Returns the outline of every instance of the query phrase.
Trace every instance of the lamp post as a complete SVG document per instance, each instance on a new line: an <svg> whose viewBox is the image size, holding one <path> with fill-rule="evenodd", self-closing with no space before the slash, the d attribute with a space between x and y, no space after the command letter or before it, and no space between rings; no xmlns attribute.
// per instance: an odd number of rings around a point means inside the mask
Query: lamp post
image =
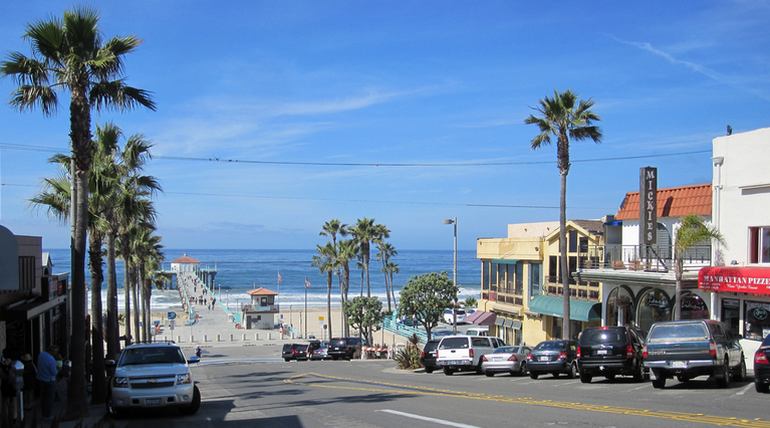
<svg viewBox="0 0 770 428"><path fill-rule="evenodd" d="M457 319L456 314L458 303L458 291L459 289L457 283L457 258L458 254L457 245L457 217L455 217L450 219L446 219L442 222L445 224L449 224L453 225L453 235L454 239L453 252L453 283L455 287L454 304L452 312L453 312L453 334L457 334Z"/></svg>

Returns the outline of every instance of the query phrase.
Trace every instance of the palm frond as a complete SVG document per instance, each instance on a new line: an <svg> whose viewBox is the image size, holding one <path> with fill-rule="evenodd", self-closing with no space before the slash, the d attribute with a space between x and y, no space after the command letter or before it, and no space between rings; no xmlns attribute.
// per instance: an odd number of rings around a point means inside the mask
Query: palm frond
<svg viewBox="0 0 770 428"><path fill-rule="evenodd" d="M24 85L49 86L49 76L46 64L34 58L30 58L19 52L13 52L9 54L8 59L0 64L0 74L13 77L19 85Z"/></svg>
<svg viewBox="0 0 770 428"><path fill-rule="evenodd" d="M139 105L141 105L152 110L156 110L156 105L151 97L151 92L126 85L124 78L110 81L99 81L93 83L89 94L92 105L99 110L106 108L131 109Z"/></svg>
<svg viewBox="0 0 770 428"><path fill-rule="evenodd" d="M71 11L65 11L62 26L66 44L69 51L70 57L76 57L81 60L93 57L98 50L101 43L98 27L99 17L95 10L84 7L79 7Z"/></svg>
<svg viewBox="0 0 770 428"><path fill-rule="evenodd" d="M25 38L31 42L33 51L49 61L59 66L63 66L64 62L63 57L66 53L64 48L65 38L64 30L61 21L57 18L52 18L46 21L41 21L28 25L25 35Z"/></svg>
<svg viewBox="0 0 770 428"><path fill-rule="evenodd" d="M30 85L21 85L16 89L11 98L10 104L21 111L30 110L37 106L39 106L43 113L48 116L52 115L56 110L58 102L58 98L55 92L50 86Z"/></svg>

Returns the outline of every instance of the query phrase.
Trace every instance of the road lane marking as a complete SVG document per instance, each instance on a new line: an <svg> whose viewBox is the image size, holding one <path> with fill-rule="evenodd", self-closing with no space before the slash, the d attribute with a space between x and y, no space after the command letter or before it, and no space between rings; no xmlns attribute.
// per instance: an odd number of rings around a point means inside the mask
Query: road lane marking
<svg viewBox="0 0 770 428"><path fill-rule="evenodd" d="M642 385L628 390L628 392L641 390L642 389L647 388L651 385L647 383L646 383Z"/></svg>
<svg viewBox="0 0 770 428"><path fill-rule="evenodd" d="M282 381L287 384L303 385L311 387L357 391L362 392L386 394L402 394L418 396L432 396L487 401L518 405L529 405L578 411L647 417L683 422L708 424L722 426L770 428L770 421L759 419L743 419L735 417L730 417L671 411L664 411L574 402L563 402L522 396L518 397L458 391L411 385L405 385L358 378L358 379L326 375L312 372L294 375ZM302 379L312 377L346 383L362 384L367 386L353 386L324 383L299 383Z"/></svg>
<svg viewBox="0 0 770 428"><path fill-rule="evenodd" d="M754 384L753 383L749 383L747 386L740 391L735 394L736 395L740 396L745 394L750 388L754 386Z"/></svg>
<svg viewBox="0 0 770 428"><path fill-rule="evenodd" d="M566 385L570 385L580 383L581 381L577 380L579 381L575 381L565 382L558 384L552 386L556 387L561 387Z"/></svg>
<svg viewBox="0 0 770 428"><path fill-rule="evenodd" d="M459 423L454 422L441 419L433 418L409 413L388 409L377 410L379 412L388 413L414 419L416 419L443 425L459 428L479 428L479 427L471 425Z"/></svg>

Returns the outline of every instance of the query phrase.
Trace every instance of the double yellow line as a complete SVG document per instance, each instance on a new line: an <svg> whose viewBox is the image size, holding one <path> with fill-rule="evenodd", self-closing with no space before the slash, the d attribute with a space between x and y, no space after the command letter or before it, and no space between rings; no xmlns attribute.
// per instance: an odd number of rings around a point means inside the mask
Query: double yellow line
<svg viewBox="0 0 770 428"><path fill-rule="evenodd" d="M591 412L647 417L676 421L701 423L721 426L763 428L770 428L770 421L759 419L745 419L734 417L727 417L694 413L663 411L573 402L547 400L528 397L516 397L433 388L420 385L410 385L376 381L357 378L350 378L334 376L311 372L293 376L284 380L283 383L302 385L318 388L336 389L375 393L396 393L420 396L433 396L486 401L510 404L528 405ZM304 378L315 378L331 380L360 386L307 382L298 382Z"/></svg>

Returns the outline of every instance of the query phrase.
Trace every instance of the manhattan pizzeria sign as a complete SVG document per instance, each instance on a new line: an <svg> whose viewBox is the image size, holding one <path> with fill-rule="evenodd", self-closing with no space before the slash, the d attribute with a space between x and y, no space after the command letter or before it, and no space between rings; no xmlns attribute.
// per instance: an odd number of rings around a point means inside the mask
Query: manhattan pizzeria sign
<svg viewBox="0 0 770 428"><path fill-rule="evenodd" d="M716 292L728 292L770 295L770 268L766 267L705 267L700 270L698 280L698 287L701 289Z"/></svg>

